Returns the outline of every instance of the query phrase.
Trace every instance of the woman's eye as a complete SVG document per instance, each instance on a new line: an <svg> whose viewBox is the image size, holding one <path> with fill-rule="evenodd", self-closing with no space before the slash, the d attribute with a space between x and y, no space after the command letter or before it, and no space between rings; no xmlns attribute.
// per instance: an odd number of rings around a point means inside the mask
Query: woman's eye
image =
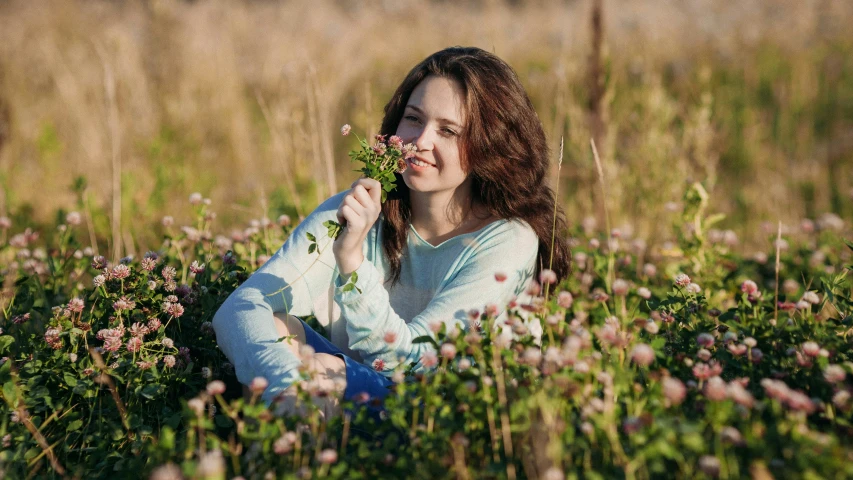
<svg viewBox="0 0 853 480"><path fill-rule="evenodd" d="M418 118L412 115L407 115L403 118L409 121L418 122L419 120Z"/></svg>
<svg viewBox="0 0 853 480"><path fill-rule="evenodd" d="M454 130L447 128L445 128L441 130L445 135L450 136L456 136L457 134Z"/></svg>

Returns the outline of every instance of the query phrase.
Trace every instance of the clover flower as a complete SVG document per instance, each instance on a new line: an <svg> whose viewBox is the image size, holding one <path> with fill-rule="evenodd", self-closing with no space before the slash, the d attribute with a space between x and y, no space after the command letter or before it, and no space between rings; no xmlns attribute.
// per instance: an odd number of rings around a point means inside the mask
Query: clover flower
<svg viewBox="0 0 853 480"><path fill-rule="evenodd" d="M98 332L97 338L102 339L104 342L103 350L112 352L118 351L122 344L122 340L121 338L123 333L121 329L115 328L117 329L103 329Z"/></svg>
<svg viewBox="0 0 853 480"><path fill-rule="evenodd" d="M718 376L722 372L722 368L717 362L713 361L709 363L704 363L702 362L698 363L693 367L692 372L698 380L706 380L714 376Z"/></svg>
<svg viewBox="0 0 853 480"><path fill-rule="evenodd" d="M846 373L843 367L839 365L835 364L830 364L826 366L823 373L826 380L830 383L839 383L844 381L846 377Z"/></svg>
<svg viewBox="0 0 853 480"><path fill-rule="evenodd" d="M81 213L74 211L67 213L65 220L68 225L75 226L80 225L82 221Z"/></svg>
<svg viewBox="0 0 853 480"><path fill-rule="evenodd" d="M126 349L130 352L138 352L141 348L143 342L140 337L132 337L127 341L126 345Z"/></svg>
<svg viewBox="0 0 853 480"><path fill-rule="evenodd" d="M376 371L380 372L384 371L386 367L386 362L382 359L375 359L372 365L372 368Z"/></svg>
<svg viewBox="0 0 853 480"><path fill-rule="evenodd" d="M417 147L413 144L410 143L403 146L401 150L404 159L410 159L414 157L417 150Z"/></svg>
<svg viewBox="0 0 853 480"><path fill-rule="evenodd" d="M455 345L448 343L443 343L440 348L440 353L442 357L448 360L452 360L456 356L457 352Z"/></svg>
<svg viewBox="0 0 853 480"><path fill-rule="evenodd" d="M166 266L161 270L161 274L165 280L173 280L175 277L177 273L175 268L171 266Z"/></svg>
<svg viewBox="0 0 853 480"><path fill-rule="evenodd" d="M435 352L431 350L427 350L421 357L420 360L422 365L426 368L432 368L438 365L438 358Z"/></svg>
<svg viewBox="0 0 853 480"><path fill-rule="evenodd" d="M291 452L298 438L296 433L292 432L286 432L279 438L274 442L273 447L273 451L278 455L283 455L287 453Z"/></svg>
<svg viewBox="0 0 853 480"><path fill-rule="evenodd" d="M560 291L557 297L557 304L561 307L567 309L571 308L573 301L573 296L570 292L566 291Z"/></svg>
<svg viewBox="0 0 853 480"><path fill-rule="evenodd" d="M848 403L851 397L851 393L845 390L841 390L833 394L832 401L835 406L840 409L846 409Z"/></svg>
<svg viewBox="0 0 853 480"><path fill-rule="evenodd" d="M376 155L382 156L386 153L387 149L387 145L381 142L378 142L371 147L373 151Z"/></svg>
<svg viewBox="0 0 853 480"><path fill-rule="evenodd" d="M167 367L170 368L174 367L176 363L176 357L173 355L165 355L162 359L163 364Z"/></svg>
<svg viewBox="0 0 853 480"><path fill-rule="evenodd" d="M44 336L45 340L51 348L55 349L60 349L62 346L62 341L60 337L61 332L61 328L55 327L51 327L46 330Z"/></svg>
<svg viewBox="0 0 853 480"><path fill-rule="evenodd" d="M685 385L678 379L671 377L665 377L662 382L663 394L672 405L677 405L681 403L686 396L687 391Z"/></svg>
<svg viewBox="0 0 853 480"><path fill-rule="evenodd" d="M603 290L597 289L596 290L592 292L591 297L593 301L602 302L606 302L608 301L610 297Z"/></svg>
<svg viewBox="0 0 853 480"><path fill-rule="evenodd" d="M640 366L645 367L649 366L654 361L655 355L653 348L648 345L640 342L639 344L635 345L631 352L630 357L633 362Z"/></svg>
<svg viewBox="0 0 853 480"><path fill-rule="evenodd" d="M78 297L75 297L70 300L67 305L67 311L75 313L81 313L83 310L85 305L83 300Z"/></svg>
<svg viewBox="0 0 853 480"><path fill-rule="evenodd" d="M219 395L223 394L226 389L224 382L219 380L215 380L207 384L206 389L207 393L212 396Z"/></svg>
<svg viewBox="0 0 853 480"><path fill-rule="evenodd" d="M130 332L132 336L141 338L149 333L149 328L144 324L140 322L136 322L130 327Z"/></svg>
<svg viewBox="0 0 853 480"><path fill-rule="evenodd" d="M161 325L161 321L155 317L149 319L147 325L150 333L151 332L156 332L160 329Z"/></svg>
<svg viewBox="0 0 853 480"><path fill-rule="evenodd" d="M740 288L742 292L748 295L752 295L758 291L758 286L753 280L747 280L742 283Z"/></svg>
<svg viewBox="0 0 853 480"><path fill-rule="evenodd" d="M555 272L549 269L543 269L540 273L539 278L540 284L555 284L557 281L557 277Z"/></svg>
<svg viewBox="0 0 853 480"><path fill-rule="evenodd" d="M726 349L735 356L741 356L747 353L748 346L744 344L729 344Z"/></svg>
<svg viewBox="0 0 853 480"><path fill-rule="evenodd" d="M388 140L388 145L399 150L402 150L403 146L403 142L402 138L396 135L392 135Z"/></svg>
<svg viewBox="0 0 853 480"><path fill-rule="evenodd" d="M719 459L713 456L709 455L703 455L699 461L699 468L702 472L711 477L715 477L719 476L721 465Z"/></svg>
<svg viewBox="0 0 853 480"><path fill-rule="evenodd" d="M686 287L691 281L690 277L687 275L683 273L676 275L674 282L676 286L682 287Z"/></svg>
<svg viewBox="0 0 853 480"><path fill-rule="evenodd" d="M707 332L703 332L698 335L696 341L698 345L702 347L709 348L714 345L715 341L714 336Z"/></svg>
<svg viewBox="0 0 853 480"><path fill-rule="evenodd" d="M154 365L154 363L149 361L137 361L136 363L137 367L141 369L142 370L146 370L152 368Z"/></svg>
<svg viewBox="0 0 853 480"><path fill-rule="evenodd" d="M108 266L108 262L104 256L94 256L91 262L91 268L98 270L105 270Z"/></svg>
<svg viewBox="0 0 853 480"><path fill-rule="evenodd" d="M820 303L820 299L818 295L813 291L806 291L802 296L801 300L810 304L815 305Z"/></svg>
<svg viewBox="0 0 853 480"><path fill-rule="evenodd" d="M338 456L337 451L330 449L323 449L318 456L318 462L325 464L331 464L337 462Z"/></svg>
<svg viewBox="0 0 853 480"><path fill-rule="evenodd" d="M116 279L122 279L126 278L130 275L131 271L130 267L124 264L120 264L115 266L112 270L110 274L111 278Z"/></svg>
<svg viewBox="0 0 853 480"><path fill-rule="evenodd" d="M152 258L144 258L141 262L141 266L143 270L151 272L155 269L157 264L157 260Z"/></svg>
<svg viewBox="0 0 853 480"><path fill-rule="evenodd" d="M113 307L117 313L118 312L132 310L135 308L135 302L131 300L126 296L121 296L117 301L113 303Z"/></svg>
<svg viewBox="0 0 853 480"><path fill-rule="evenodd" d="M269 382L263 377L258 376L258 377L253 378L248 388L255 394L260 394L264 392L267 388L269 386Z"/></svg>
<svg viewBox="0 0 853 480"><path fill-rule="evenodd" d="M727 396L740 405L747 408L752 408L755 401L751 393L744 388L741 384L735 381L731 381L727 387Z"/></svg>
<svg viewBox="0 0 853 480"><path fill-rule="evenodd" d="M820 352L820 346L815 342L811 341L807 341L802 344L802 349L804 354L811 357L815 357L819 356Z"/></svg>
<svg viewBox="0 0 853 480"><path fill-rule="evenodd" d="M622 279L615 279L612 285L612 290L614 295L619 296L626 296L629 290L629 286L628 282Z"/></svg>
<svg viewBox="0 0 853 480"><path fill-rule="evenodd" d="M348 136L350 134L351 130L352 127L348 124L344 124L341 128L340 131L341 135L346 136Z"/></svg>

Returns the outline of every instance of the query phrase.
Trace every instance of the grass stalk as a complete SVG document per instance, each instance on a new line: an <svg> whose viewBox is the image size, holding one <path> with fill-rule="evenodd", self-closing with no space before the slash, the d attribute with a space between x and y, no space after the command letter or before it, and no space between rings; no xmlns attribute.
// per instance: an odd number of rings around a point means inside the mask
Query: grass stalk
<svg viewBox="0 0 853 480"><path fill-rule="evenodd" d="M608 252L608 269L606 281L606 293L611 294L614 272L615 259L612 246L610 242L610 237L611 227L609 211L607 204L607 200L606 183L601 160L597 149L595 140L591 137L590 141L599 178L602 195L602 201L605 217L605 228L606 226L605 238L607 242Z"/></svg>
<svg viewBox="0 0 853 480"><path fill-rule="evenodd" d="M3 396L11 410L15 410L18 414L20 421L35 439L42 451L48 458L52 468L60 475L65 476L65 470L52 450L55 445L49 445L45 437L33 423L30 418L25 406L24 397L18 386L19 377L13 363L10 367L10 372L13 378L13 382L17 404L10 402L8 396Z"/></svg>
<svg viewBox="0 0 853 480"><path fill-rule="evenodd" d="M507 465L506 466L507 476L509 480L514 480L516 477L516 469L513 460L513 447L511 433L511 428L508 410L508 406L505 383L499 350L496 346L492 346L492 367L495 374L495 381L497 388L498 398L500 409L501 428Z"/></svg>
<svg viewBox="0 0 853 480"><path fill-rule="evenodd" d="M116 262L122 255L121 215L122 211L122 190L121 186L122 166L120 154L121 144L121 133L118 110L116 100L116 82L113 70L102 47L96 44L95 49L102 63L104 88L106 95L108 119L107 117L111 156L112 192L112 214L111 225L112 259Z"/></svg>
<svg viewBox="0 0 853 480"><path fill-rule="evenodd" d="M779 284L780 262L781 237L782 229L782 224L780 220L778 223L777 237L775 243L775 282L774 305L774 325L778 322Z"/></svg>
<svg viewBox="0 0 853 480"><path fill-rule="evenodd" d="M551 270L553 265L553 255L556 230L557 214L557 210L559 199L558 195L560 182L560 173L563 159L564 149L564 137L561 136L560 150L560 154L558 162L557 175L557 179L555 183L554 198L554 205L552 227L552 234L549 257L549 270ZM550 283L548 283L545 288L545 302L548 301L550 289Z"/></svg>
<svg viewBox="0 0 853 480"><path fill-rule="evenodd" d="M104 373L107 367L101 355L92 347L90 347L89 352L96 366L100 371L98 376L96 378L96 382L106 384L119 411L123 425L129 432L130 428L127 418L127 411L119 395L112 379L108 374Z"/></svg>

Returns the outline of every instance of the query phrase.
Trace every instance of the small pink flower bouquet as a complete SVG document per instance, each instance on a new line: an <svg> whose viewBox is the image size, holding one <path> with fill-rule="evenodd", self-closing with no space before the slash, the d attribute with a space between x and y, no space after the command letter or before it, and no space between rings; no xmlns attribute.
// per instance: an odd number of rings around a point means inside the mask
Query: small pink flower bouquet
<svg viewBox="0 0 853 480"><path fill-rule="evenodd" d="M413 156L417 148L413 143L404 144L400 137L395 135L386 139L386 135L375 135L376 144L369 145L366 139L359 138L360 149L351 151L349 155L352 161L358 161L364 164L359 170L365 177L379 181L382 186L381 201L386 201L387 193L396 189L396 173L402 173L407 167L405 160ZM328 221L322 224L328 228L328 236L334 240L338 237L343 226L335 221ZM341 134L345 136L349 135L352 127L346 123L341 129Z"/></svg>

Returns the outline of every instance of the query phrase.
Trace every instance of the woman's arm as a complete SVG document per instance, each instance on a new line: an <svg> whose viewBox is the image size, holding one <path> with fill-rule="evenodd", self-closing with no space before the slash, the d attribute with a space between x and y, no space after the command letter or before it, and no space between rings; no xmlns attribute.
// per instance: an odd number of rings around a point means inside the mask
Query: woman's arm
<svg viewBox="0 0 853 480"><path fill-rule="evenodd" d="M238 380L247 385L255 376L262 376L271 383L263 397L268 400L292 383L297 377L298 362L284 343L277 342L278 336L273 317L274 313L285 312L295 316L311 314L314 297L326 294L331 283L335 265L331 242L322 223L333 219L345 192L332 197L321 205L299 225L276 254L231 294L214 316L213 323L219 347L234 365ZM322 251L318 253L308 254L310 242L306 236L307 231L314 235Z"/></svg>
<svg viewBox="0 0 853 480"><path fill-rule="evenodd" d="M372 365L378 360L384 362L386 372L393 369L400 363L418 362L425 351L432 348L428 343L413 344L412 340L420 336L433 334L429 326L439 321L463 330L468 327L467 312L474 309L482 311L487 304L495 304L500 315L509 300L519 292L534 273L539 239L527 225L520 222L508 222L503 226L476 240L470 251L466 250L459 256L464 260L444 280L427 307L408 324L390 308L389 295L382 285L381 275L372 263L364 262L356 271L362 292L343 291L342 282L338 279L335 297L347 322L347 330L351 348L361 353L365 362ZM495 275L499 271L509 276L504 282L496 282Z"/></svg>

